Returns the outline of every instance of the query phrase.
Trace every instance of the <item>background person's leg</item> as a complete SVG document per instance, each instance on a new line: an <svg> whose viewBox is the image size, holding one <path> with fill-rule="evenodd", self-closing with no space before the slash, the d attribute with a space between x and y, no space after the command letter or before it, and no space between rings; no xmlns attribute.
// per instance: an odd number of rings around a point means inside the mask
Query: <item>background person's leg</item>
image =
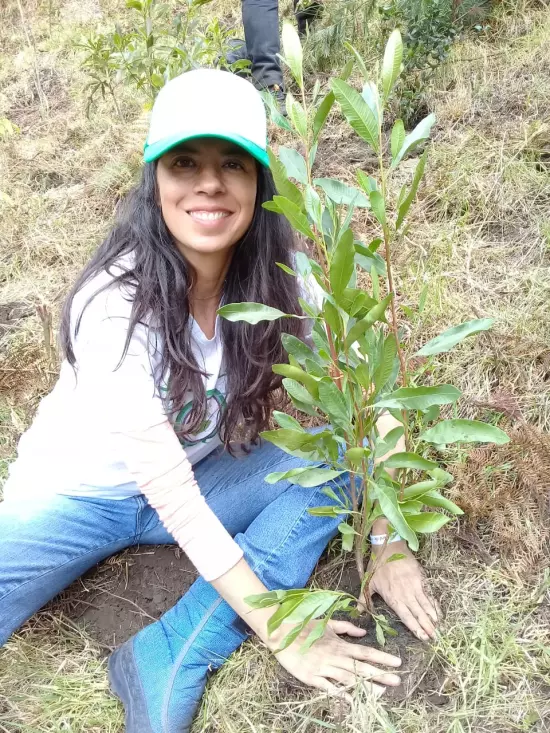
<svg viewBox="0 0 550 733"><path fill-rule="evenodd" d="M196 477L208 501L230 532L238 532L236 539L243 549L247 560L269 588L303 587L327 544L334 535L342 518L336 519L313 517L306 511L311 507L333 503L319 489L307 489L285 482L269 485L264 482L265 474L277 470L283 471L307 465L306 461L289 456L270 444L264 444L245 459L234 459L225 455L197 467ZM201 698L209 671L220 666L247 636L246 625L206 581L199 578L181 600L157 622L145 628L117 652L111 663L112 680L120 697L125 698L122 683L125 676L138 682L131 691L126 690L127 709L133 706L137 717L143 721L144 710L150 721L151 731L168 733L188 731ZM347 478L343 477L337 485L347 488Z"/></svg>
<svg viewBox="0 0 550 733"><path fill-rule="evenodd" d="M66 587L98 562L135 543L138 511L137 498L118 501L54 495L46 497L21 500L10 499L0 503L0 647L19 626Z"/></svg>
<svg viewBox="0 0 550 733"><path fill-rule="evenodd" d="M252 75L255 82L260 88L269 88L277 85L281 90L284 88L282 71L278 57L280 50L278 6L278 0L242 0L242 16L248 57L252 64Z"/></svg>

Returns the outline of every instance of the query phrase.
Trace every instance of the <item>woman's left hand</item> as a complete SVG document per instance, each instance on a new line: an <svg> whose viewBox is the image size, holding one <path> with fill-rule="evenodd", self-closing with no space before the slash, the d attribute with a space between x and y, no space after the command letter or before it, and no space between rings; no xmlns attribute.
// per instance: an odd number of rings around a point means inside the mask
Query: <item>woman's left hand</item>
<svg viewBox="0 0 550 733"><path fill-rule="evenodd" d="M404 540L386 545L382 550L382 546L374 548L378 558L369 562L369 570L376 567L369 585L370 594L378 593L386 603L398 616L405 625L420 639L424 641L435 638L435 629L440 613L438 606L427 590L425 577L420 565ZM397 553L405 556L403 558L387 562L389 558Z"/></svg>

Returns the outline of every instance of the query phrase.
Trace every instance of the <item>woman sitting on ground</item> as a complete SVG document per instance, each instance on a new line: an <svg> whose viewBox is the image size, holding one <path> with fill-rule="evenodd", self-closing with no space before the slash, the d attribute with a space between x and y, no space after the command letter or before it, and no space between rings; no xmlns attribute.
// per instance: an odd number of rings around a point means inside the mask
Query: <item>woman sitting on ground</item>
<svg viewBox="0 0 550 733"><path fill-rule="evenodd" d="M293 469L308 463L256 439L269 420L273 390L281 385L270 364L284 360L281 332L302 336L302 319L286 319L254 326L220 320L216 313L222 302L256 301L299 314L299 284L274 263L292 266L295 243L286 219L261 207L275 193L266 153L266 121L262 100L250 83L223 71L195 70L173 79L161 90L152 113L141 182L129 196L114 227L81 274L66 303L60 332L65 358L58 383L42 403L31 429L22 437L0 507L0 645L37 610L95 564L131 545L179 543L201 575L173 609L117 649L109 659L110 682L125 707L128 733L188 732L210 670L218 668L252 631L274 652L281 664L302 682L334 694L360 674L376 685L399 685L399 677L371 665L400 666L398 657L341 639L341 633L359 637L365 633L346 621L331 621L323 637L303 654L300 637L284 651L276 651L288 627L268 636L267 621L275 608L251 610L244 598L273 589L304 586L341 519L312 517L307 509L328 501L320 490L263 481L266 473ZM435 608L423 590L420 567L402 540L386 549L406 555L400 562L380 563L373 580L373 587L420 638L434 635ZM231 444L245 427L250 450L237 458ZM395 426L390 416L379 422L382 436ZM383 535L388 525L380 519L372 531ZM345 475L336 481L347 491Z"/></svg>

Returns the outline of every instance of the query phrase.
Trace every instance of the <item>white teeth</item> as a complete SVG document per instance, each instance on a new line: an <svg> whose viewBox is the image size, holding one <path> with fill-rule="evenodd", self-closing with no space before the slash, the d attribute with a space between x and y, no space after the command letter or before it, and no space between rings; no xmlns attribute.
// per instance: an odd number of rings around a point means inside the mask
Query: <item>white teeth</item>
<svg viewBox="0 0 550 733"><path fill-rule="evenodd" d="M191 217L196 219L203 220L207 221L216 220L229 216L229 212L223 211L211 212L213 211L192 211L190 213Z"/></svg>

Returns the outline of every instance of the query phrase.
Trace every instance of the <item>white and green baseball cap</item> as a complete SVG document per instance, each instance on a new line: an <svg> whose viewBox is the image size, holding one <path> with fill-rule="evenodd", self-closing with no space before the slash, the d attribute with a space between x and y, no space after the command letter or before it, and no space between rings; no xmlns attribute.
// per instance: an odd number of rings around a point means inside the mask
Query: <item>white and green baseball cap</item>
<svg viewBox="0 0 550 733"><path fill-rule="evenodd" d="M265 108L260 94L249 81L232 73L215 69L197 69L182 74L168 81L158 94L151 113L148 136L144 148L144 160L148 163L157 159L170 149L183 142L201 137L213 137L230 141L243 148L264 166L269 166L267 151L267 126Z"/></svg>

